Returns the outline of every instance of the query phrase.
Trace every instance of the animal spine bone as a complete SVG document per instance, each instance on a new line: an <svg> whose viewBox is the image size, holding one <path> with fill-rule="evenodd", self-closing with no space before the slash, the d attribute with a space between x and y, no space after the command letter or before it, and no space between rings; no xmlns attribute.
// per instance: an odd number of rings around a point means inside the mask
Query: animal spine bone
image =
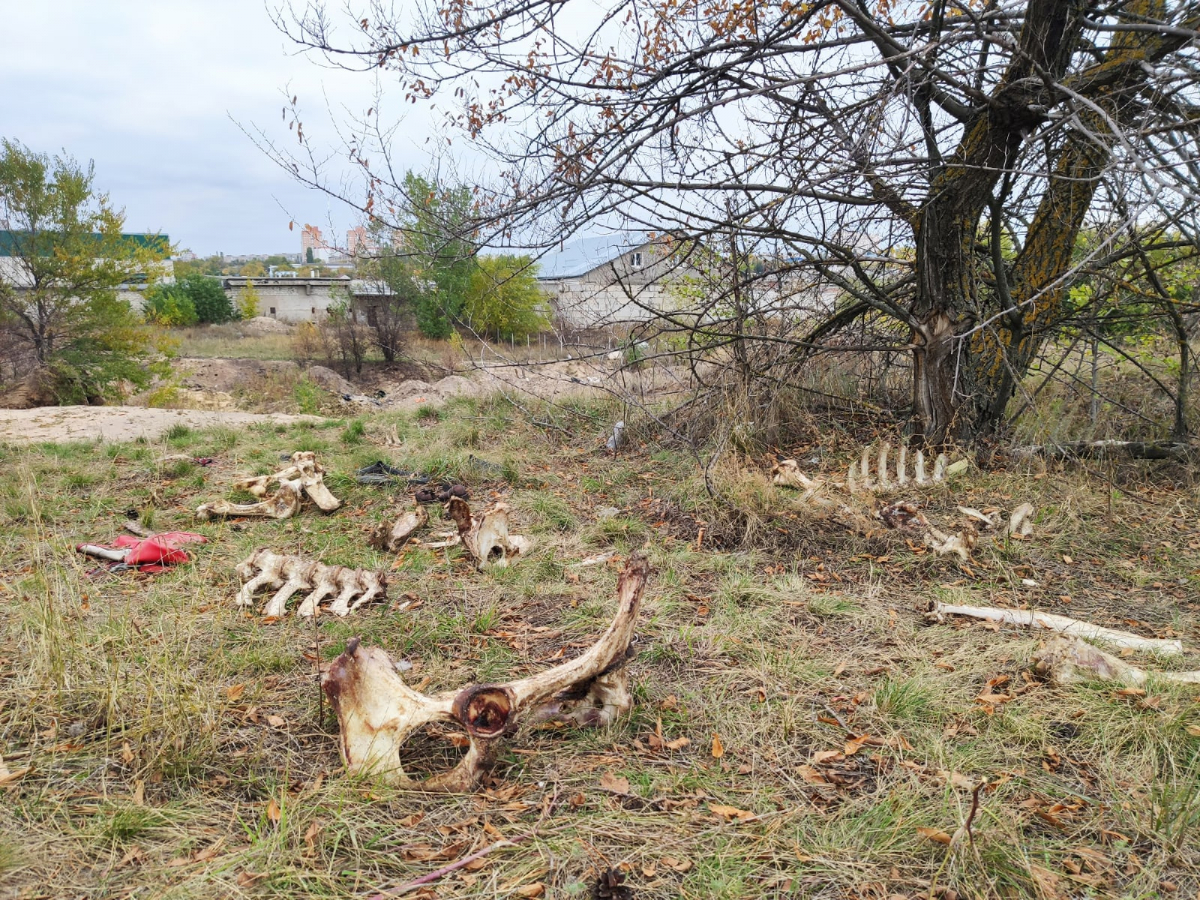
<svg viewBox="0 0 1200 900"><path fill-rule="evenodd" d="M312 499L323 512L333 512L342 504L325 486L323 480L325 470L318 464L312 451L298 451L292 455L292 465L274 474L241 479L234 486L255 496L265 498L271 484L278 482L279 488L275 495L255 504L237 504L222 499L198 506L197 515L203 519L208 519L216 515L229 516L255 516L283 519L289 518L298 512L304 495Z"/></svg>
<svg viewBox="0 0 1200 900"><path fill-rule="evenodd" d="M320 602L331 596L338 594L328 610L342 617L378 596L386 596L386 579L382 574L367 570L357 570L342 566L329 566L300 557L280 555L266 548L256 551L238 565L236 571L243 584L237 596L238 606L253 606L255 592L263 588L277 591L263 608L263 615L277 618L285 615L288 598L300 591L308 591L297 611L303 618L317 615ZM349 601L357 596L352 606Z"/></svg>
<svg viewBox="0 0 1200 900"><path fill-rule="evenodd" d="M585 725L606 725L633 706L625 664L631 656L630 645L650 565L640 554L631 558L619 580L617 613L606 631L592 647L575 659L535 675L502 684L478 684L429 696L409 688L383 649L361 647L357 637L322 675L322 686L339 719L341 754L350 774L374 774L393 784L440 791L467 791L476 785L496 754L500 740L515 731L523 717L565 717ZM406 740L425 725L437 722L453 723L465 729L469 742L468 752L453 769L420 781L408 777L403 768L399 754Z"/></svg>
<svg viewBox="0 0 1200 900"><path fill-rule="evenodd" d="M483 513L480 518L475 519L466 501L458 497L451 497L446 506L447 513L457 526L463 546L471 557L477 570L481 570L486 566L505 567L518 556L528 553L531 543L527 538L519 535L510 535L508 531L508 505L499 501Z"/></svg>

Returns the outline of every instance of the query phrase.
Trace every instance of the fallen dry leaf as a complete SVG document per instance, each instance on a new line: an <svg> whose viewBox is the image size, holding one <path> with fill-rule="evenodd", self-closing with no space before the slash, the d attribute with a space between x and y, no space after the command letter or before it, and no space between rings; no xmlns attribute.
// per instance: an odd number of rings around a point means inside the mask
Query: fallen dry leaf
<svg viewBox="0 0 1200 900"><path fill-rule="evenodd" d="M605 772L601 776L599 784L602 789L622 794L628 794L630 790L630 785L628 779L622 776L615 775L609 772Z"/></svg>
<svg viewBox="0 0 1200 900"><path fill-rule="evenodd" d="M950 835L936 828L921 827L917 827L916 830L918 834L930 840L941 844L948 845L952 843L952 839Z"/></svg>
<svg viewBox="0 0 1200 900"><path fill-rule="evenodd" d="M711 756L715 759L720 759L725 753L724 747L719 735L714 733L713 736L711 750Z"/></svg>
<svg viewBox="0 0 1200 900"><path fill-rule="evenodd" d="M678 873L682 874L691 870L693 863L689 860L670 857L665 857L660 860L660 864Z"/></svg>
<svg viewBox="0 0 1200 900"><path fill-rule="evenodd" d="M145 785L143 780L139 779L135 781L135 788L132 796L132 800L135 806L144 806L144 799Z"/></svg>
<svg viewBox="0 0 1200 900"><path fill-rule="evenodd" d="M279 824L282 817L282 811L280 806L276 799L272 796L267 806L267 816L270 821L275 824Z"/></svg>
<svg viewBox="0 0 1200 900"><path fill-rule="evenodd" d="M316 848L316 840L323 828L323 824L318 820L314 820L307 829L304 835L304 839L306 846L306 855L314 855Z"/></svg>
<svg viewBox="0 0 1200 900"><path fill-rule="evenodd" d="M726 805L720 804L709 803L708 806L709 811L720 817L729 820L735 819L742 821L756 817L754 813L749 811Z"/></svg>
<svg viewBox="0 0 1200 900"><path fill-rule="evenodd" d="M267 721L270 726L274 728L281 729L285 727L286 723L285 719L283 717L276 715L267 715Z"/></svg>
<svg viewBox="0 0 1200 900"><path fill-rule="evenodd" d="M522 886L516 889L514 893L516 897L527 898L535 898L542 897L545 893L545 885L541 882L534 882L534 883Z"/></svg>
<svg viewBox="0 0 1200 900"><path fill-rule="evenodd" d="M238 886L243 888L252 886L266 877L266 873L255 873L247 871L243 871L238 876L236 880Z"/></svg>
<svg viewBox="0 0 1200 900"><path fill-rule="evenodd" d="M226 695L228 700L232 701L236 701L240 699L246 690L246 684L237 684L231 686L226 689Z"/></svg>

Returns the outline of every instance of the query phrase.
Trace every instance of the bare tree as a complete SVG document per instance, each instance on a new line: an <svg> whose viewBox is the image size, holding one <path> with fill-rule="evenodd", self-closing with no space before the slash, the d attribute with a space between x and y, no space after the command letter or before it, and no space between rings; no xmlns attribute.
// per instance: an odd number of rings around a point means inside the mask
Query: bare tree
<svg viewBox="0 0 1200 900"><path fill-rule="evenodd" d="M280 23L293 39L339 65L395 74L398 94L415 102L437 99L454 125L501 163L503 184L482 203L503 233L542 234L549 244L595 222L687 236L723 252L733 234L740 254L770 261L769 274L782 287L767 294L771 321L822 298L836 298L810 329L767 334L772 377L794 378L806 361L831 350L870 349L893 360L907 356L911 419L917 431L933 442L994 432L1042 347L1070 315L1068 293L1082 271L1172 246L1196 246L1198 3L1161 0L828 0L770 5L733 0L611 0L604 9L570 0L433 0L413 7L351 1L336 17L318 0ZM403 185L388 173L386 131L375 127L375 165L366 135L353 145L353 158L368 173L365 197L348 198L378 217ZM692 323L746 321L744 303L731 314L692 316ZM287 153L288 168L317 183L321 173L294 164L305 155ZM666 327L685 328L687 316L673 315ZM1079 251L1082 233L1103 235ZM741 277L724 290L745 290Z"/></svg>

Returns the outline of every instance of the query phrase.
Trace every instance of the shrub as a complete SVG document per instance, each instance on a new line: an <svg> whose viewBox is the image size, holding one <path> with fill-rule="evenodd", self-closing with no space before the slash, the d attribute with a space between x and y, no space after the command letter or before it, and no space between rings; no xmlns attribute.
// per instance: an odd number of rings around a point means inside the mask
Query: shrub
<svg viewBox="0 0 1200 900"><path fill-rule="evenodd" d="M198 321L198 315L191 299L179 286L169 285L155 285L146 292L143 315L147 322L169 327L177 327L195 325Z"/></svg>

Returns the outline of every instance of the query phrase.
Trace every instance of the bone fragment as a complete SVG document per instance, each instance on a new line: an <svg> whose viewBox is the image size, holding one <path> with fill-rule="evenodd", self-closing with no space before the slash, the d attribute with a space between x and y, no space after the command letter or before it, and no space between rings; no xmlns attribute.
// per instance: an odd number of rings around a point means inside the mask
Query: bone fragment
<svg viewBox="0 0 1200 900"><path fill-rule="evenodd" d="M871 475L870 464L869 446L863 446L860 465L861 485L862 489L866 491L872 491L875 486Z"/></svg>
<svg viewBox="0 0 1200 900"><path fill-rule="evenodd" d="M925 468L925 459L922 449L916 450L915 465L914 481L919 485L924 485L928 483Z"/></svg>
<svg viewBox="0 0 1200 900"><path fill-rule="evenodd" d="M1078 637L1069 637L1061 634L1047 642L1046 647L1034 654L1034 670L1056 684L1065 686L1090 681L1112 681L1136 688L1144 686L1150 678L1168 682L1191 684L1200 684L1200 671L1180 672L1150 672L1133 666L1087 643Z"/></svg>
<svg viewBox="0 0 1200 900"><path fill-rule="evenodd" d="M1150 651L1165 655L1179 655L1183 653L1182 641L1175 639L1148 638L1058 615L1028 610L1017 610L988 607L976 607L944 604L934 601L930 608L930 615L938 622L944 621L946 615L955 615L1010 624L1035 626L1070 636L1095 640L1117 648Z"/></svg>
<svg viewBox="0 0 1200 900"><path fill-rule="evenodd" d="M253 516L283 519L291 517L299 511L303 495L307 495L326 513L340 508L341 502L330 493L323 481L324 469L316 463L313 451L298 451L292 455L292 465L274 474L247 478L235 482L235 487L256 496L265 498L271 485L278 482L280 488L275 495L256 504L237 504L222 500L204 504L196 510L201 519L208 519L215 515L234 516Z"/></svg>
<svg viewBox="0 0 1200 900"><path fill-rule="evenodd" d="M890 443L883 442L880 448L878 460L878 488L883 491L889 490L892 486L889 480L888 473L888 459L890 448Z"/></svg>
<svg viewBox="0 0 1200 900"><path fill-rule="evenodd" d="M933 482L943 482L946 477L946 473L948 462L946 455L943 453L939 453L934 462Z"/></svg>
<svg viewBox="0 0 1200 900"><path fill-rule="evenodd" d="M244 583L236 598L239 606L252 606L255 592L263 588L276 591L263 609L263 615L278 618L285 615L288 598L300 591L309 591L296 612L303 617L318 615L321 602L337 594L329 610L342 617L378 596L386 596L386 578L380 573L341 566L329 566L299 557L282 555L265 548L256 551L236 567L237 574Z"/></svg>
<svg viewBox="0 0 1200 900"><path fill-rule="evenodd" d="M1023 503L1011 513L1007 532L1011 535L1030 536L1033 532L1033 516L1035 511L1033 505L1029 503Z"/></svg>
<svg viewBox="0 0 1200 900"><path fill-rule="evenodd" d="M576 568L582 568L605 564L616 556L616 550L608 550L588 557L573 565Z"/></svg>
<svg viewBox="0 0 1200 900"><path fill-rule="evenodd" d="M417 505L415 509L406 511L389 526L386 522L380 523L372 533L370 540L371 546L381 551L398 552L407 542L411 536L428 522L428 514L423 506Z"/></svg>
<svg viewBox="0 0 1200 900"><path fill-rule="evenodd" d="M988 528L994 527L995 523L993 518L974 508L961 506L956 507L958 512L985 525Z"/></svg>
<svg viewBox="0 0 1200 900"><path fill-rule="evenodd" d="M519 556L529 553L530 541L522 536L510 535L508 529L508 506L503 502L498 502L488 509L478 518L474 517L466 501L458 497L451 497L446 506L447 513L457 526L463 546L473 561L477 570L482 570L485 566L506 567Z"/></svg>
<svg viewBox="0 0 1200 900"><path fill-rule="evenodd" d="M976 536L973 530L968 529L953 535L948 535L934 527L930 526L924 537L924 543L939 555L956 555L964 562L969 559L971 551L976 543Z"/></svg>
<svg viewBox="0 0 1200 900"><path fill-rule="evenodd" d="M362 647L356 637L322 675L322 686L339 718L341 754L350 774L373 774L392 784L438 791L467 791L476 786L495 756L501 739L515 732L522 720L555 716L586 724L607 725L633 705L625 668L649 566L645 558L637 555L629 560L618 584L618 609L608 629L588 651L571 661L526 678L501 684L480 684L429 696L409 688L383 649ZM417 782L405 772L400 756L404 743L419 729L436 722L452 723L466 731L470 747L454 768Z"/></svg>
<svg viewBox="0 0 1200 900"><path fill-rule="evenodd" d="M907 455L907 444L902 442L899 446L897 465L897 484L904 487L909 481L906 469Z"/></svg>
<svg viewBox="0 0 1200 900"><path fill-rule="evenodd" d="M301 485L299 480L281 482L278 492L272 498L251 504L239 504L224 500L218 500L203 504L197 508L197 515L202 519L209 519L216 516L255 517L272 518L282 520L293 516L299 512L301 505Z"/></svg>

